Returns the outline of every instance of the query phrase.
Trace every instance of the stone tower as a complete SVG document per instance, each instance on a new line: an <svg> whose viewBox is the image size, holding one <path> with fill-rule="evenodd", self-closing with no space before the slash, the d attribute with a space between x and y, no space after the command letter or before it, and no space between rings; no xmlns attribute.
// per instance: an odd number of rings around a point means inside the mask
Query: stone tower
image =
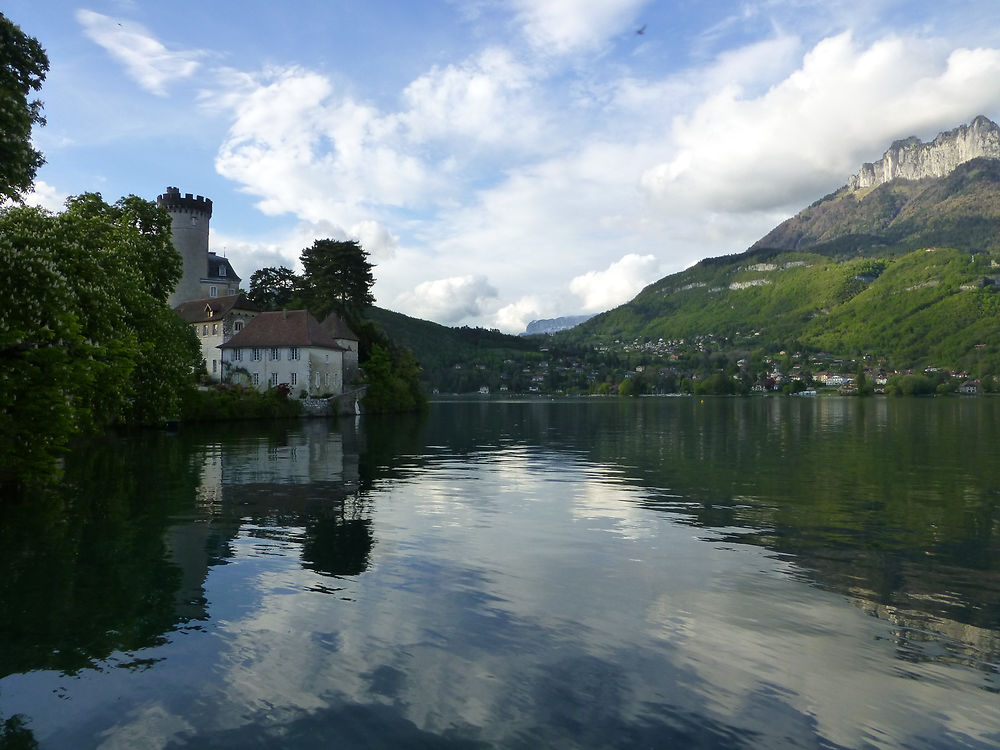
<svg viewBox="0 0 1000 750"><path fill-rule="evenodd" d="M212 201L201 196L194 196L189 193L182 195L177 187L167 187L166 192L156 198L158 206L166 208L172 217L173 244L183 258L183 270L181 279L167 303L173 307L185 301L202 298L202 280L208 273L209 241L209 224L212 214Z"/></svg>

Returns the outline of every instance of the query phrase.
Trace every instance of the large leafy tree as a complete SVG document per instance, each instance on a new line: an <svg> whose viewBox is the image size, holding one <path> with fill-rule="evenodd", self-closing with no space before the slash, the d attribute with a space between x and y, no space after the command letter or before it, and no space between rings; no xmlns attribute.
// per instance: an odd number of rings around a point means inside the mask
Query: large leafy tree
<svg viewBox="0 0 1000 750"><path fill-rule="evenodd" d="M295 298L300 289L301 281L291 269L283 266L262 268L256 271L251 275L249 292L248 297L263 310L273 310L294 306Z"/></svg>
<svg viewBox="0 0 1000 750"><path fill-rule="evenodd" d="M73 435L95 432L117 422L147 425L177 413L182 392L193 385L194 366L200 363L200 349L194 334L165 303L181 272L181 261L170 240L170 220L165 211L132 195L110 206L96 193L69 199L65 212L54 215L36 208L12 207L0 212L0 300L0 473L6 479L47 474Z"/></svg>
<svg viewBox="0 0 1000 750"><path fill-rule="evenodd" d="M48 68L49 62L44 50L37 40L24 34L19 27L0 13L0 198L16 199L31 186L38 168L44 161L42 155L30 146L31 129L36 124L44 124L41 101L29 99L31 92L39 90Z"/></svg>
<svg viewBox="0 0 1000 750"><path fill-rule="evenodd" d="M368 254L357 241L338 241L330 239L315 240L312 246L303 250L300 259L304 269L303 283L307 291L309 307L320 319L333 311L350 322L359 320L365 308L370 306L376 301L371 291L374 284L372 265L368 259Z"/></svg>

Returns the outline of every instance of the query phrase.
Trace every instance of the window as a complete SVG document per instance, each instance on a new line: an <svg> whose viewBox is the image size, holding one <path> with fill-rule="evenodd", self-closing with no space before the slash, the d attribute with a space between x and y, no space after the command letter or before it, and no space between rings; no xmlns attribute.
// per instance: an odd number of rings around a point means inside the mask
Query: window
<svg viewBox="0 0 1000 750"><path fill-rule="evenodd" d="M298 347L289 347L289 360L299 360L299 351Z"/></svg>
<svg viewBox="0 0 1000 750"><path fill-rule="evenodd" d="M280 360L280 349L276 347L271 347L269 355L269 359L272 361Z"/></svg>
<svg viewBox="0 0 1000 750"><path fill-rule="evenodd" d="M293 371L290 375L290 385L294 386L297 385L297 373Z"/></svg>
<svg viewBox="0 0 1000 750"><path fill-rule="evenodd" d="M213 358L212 363L212 374L216 374L217 372L217 360Z"/></svg>
<svg viewBox="0 0 1000 750"><path fill-rule="evenodd" d="M228 287L227 290L228 295L235 295L236 293L236 289L232 287Z"/></svg>
<svg viewBox="0 0 1000 750"><path fill-rule="evenodd" d="M315 389L319 389L321 385L321 375L318 371L315 375Z"/></svg>
<svg viewBox="0 0 1000 750"><path fill-rule="evenodd" d="M213 322L212 327L212 333L213 335L217 335L218 331L218 324Z"/></svg>
<svg viewBox="0 0 1000 750"><path fill-rule="evenodd" d="M226 265L227 264L223 263L219 265L219 271L218 275L221 277L225 277L227 274L227 270Z"/></svg>
<svg viewBox="0 0 1000 750"><path fill-rule="evenodd" d="M242 349L232 349L232 361L242 361Z"/></svg>
<svg viewBox="0 0 1000 750"><path fill-rule="evenodd" d="M272 372L270 376L270 385L273 387L278 385L278 375L276 372Z"/></svg>
<svg viewBox="0 0 1000 750"><path fill-rule="evenodd" d="M202 335L207 337L208 333L208 325L204 324L202 328Z"/></svg>
<svg viewBox="0 0 1000 750"><path fill-rule="evenodd" d="M236 332L240 332L243 328L243 321L239 320L237 320L234 324L234 331Z"/></svg>
<svg viewBox="0 0 1000 750"><path fill-rule="evenodd" d="M217 286L210 286L210 297L214 297L213 298L218 296L218 291Z"/></svg>
<svg viewBox="0 0 1000 750"><path fill-rule="evenodd" d="M258 387L259 383L259 373L254 372L252 377L253 379L253 385Z"/></svg>
<svg viewBox="0 0 1000 750"><path fill-rule="evenodd" d="M252 348L252 361L261 361L262 357L262 350L259 348Z"/></svg>

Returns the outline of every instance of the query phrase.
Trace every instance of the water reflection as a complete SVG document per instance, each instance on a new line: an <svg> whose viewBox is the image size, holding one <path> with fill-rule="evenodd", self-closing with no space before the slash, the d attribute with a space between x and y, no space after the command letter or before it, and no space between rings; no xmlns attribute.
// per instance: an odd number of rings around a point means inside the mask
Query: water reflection
<svg viewBox="0 0 1000 750"><path fill-rule="evenodd" d="M204 586L210 568L233 558L232 542L248 524L269 529L277 525L301 529L303 566L331 575L356 575L364 571L374 542L364 500L358 497L358 456L354 431L331 430L325 421L273 426L263 434L231 429L185 432L178 436L146 433L81 444L67 461L65 486L0 501L0 627L0 675L52 668L72 675L114 655L163 644L167 633L209 618ZM119 666L134 666L127 658Z"/></svg>
<svg viewBox="0 0 1000 750"><path fill-rule="evenodd" d="M0 505L0 565L12 574L0 582L0 710L25 715L45 747L248 747L991 747L1000 742L997 553L999 471L988 458L998 432L993 402L915 402L772 399L663 400L442 405L427 417L188 430L175 437L150 434L93 446L66 470L73 486L41 502Z"/></svg>

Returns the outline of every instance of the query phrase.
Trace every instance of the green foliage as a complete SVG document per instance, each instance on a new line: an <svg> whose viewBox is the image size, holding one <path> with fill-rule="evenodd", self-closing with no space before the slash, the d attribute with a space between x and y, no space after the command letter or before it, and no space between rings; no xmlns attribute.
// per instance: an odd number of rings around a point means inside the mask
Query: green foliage
<svg viewBox="0 0 1000 750"><path fill-rule="evenodd" d="M289 418L299 416L302 411L301 401L289 398L287 390L279 388L270 388L263 393L253 388L236 385L226 385L210 389L191 390L186 395L181 408L181 419L185 422L201 422L258 419Z"/></svg>
<svg viewBox="0 0 1000 750"><path fill-rule="evenodd" d="M193 385L192 369L201 359L195 334L166 306L166 299L180 275L181 261L170 241L170 216L153 204L131 196L109 206L95 193L69 199L65 213L52 215L38 209L15 207L0 212L0 263L6 271L0 278L0 399L0 463L6 478L52 475L55 458L63 454L72 436L97 432L114 423L151 424L176 414L182 392Z"/></svg>
<svg viewBox="0 0 1000 750"><path fill-rule="evenodd" d="M16 199L32 185L37 170L44 162L42 155L30 146L31 127L45 124L41 114L42 104L37 100L29 101L30 92L39 90L48 70L49 63L45 52L37 40L24 34L19 27L0 13L0 198Z"/></svg>
<svg viewBox="0 0 1000 750"><path fill-rule="evenodd" d="M368 254L357 241L337 241L329 239L315 240L312 246L303 250L300 259L304 267L303 284L306 291L309 308L318 319L322 319L331 312L335 312L351 324L360 318L364 310L375 302L371 291L374 281L371 264L368 260Z"/></svg>
<svg viewBox="0 0 1000 750"><path fill-rule="evenodd" d="M393 351L379 343L374 343L370 356L364 364L365 381L367 388L363 403L366 412L375 413L410 411L417 411L426 407L426 399L419 390L419 364L408 349L400 348Z"/></svg>
<svg viewBox="0 0 1000 750"><path fill-rule="evenodd" d="M733 378L721 372L716 372L706 379L698 381L694 386L694 393L697 395L732 395L738 393L738 386L736 382Z"/></svg>
<svg viewBox="0 0 1000 750"><path fill-rule="evenodd" d="M621 396L628 397L635 396L637 392L637 387L635 381L631 378L625 377L618 386L618 395Z"/></svg>
<svg viewBox="0 0 1000 750"><path fill-rule="evenodd" d="M301 307L297 299L302 290L302 279L295 275L290 268L282 267L268 267L257 270L251 275L248 298L263 310L279 310L285 308L297 308Z"/></svg>
<svg viewBox="0 0 1000 750"><path fill-rule="evenodd" d="M932 395L936 393L938 381L926 376L914 374L892 376L886 385L885 389L886 395L905 396Z"/></svg>
<svg viewBox="0 0 1000 750"><path fill-rule="evenodd" d="M405 342L421 365L421 379L429 390L436 387L443 392L465 393L474 392L484 385L495 391L504 384L516 391L527 391L528 380L523 370L541 361L543 357L539 350L540 339L536 337L522 337L507 335L495 330L465 327L450 328L436 323L421 320L376 307L370 307L365 315L393 340ZM362 358L366 354L362 346Z"/></svg>

